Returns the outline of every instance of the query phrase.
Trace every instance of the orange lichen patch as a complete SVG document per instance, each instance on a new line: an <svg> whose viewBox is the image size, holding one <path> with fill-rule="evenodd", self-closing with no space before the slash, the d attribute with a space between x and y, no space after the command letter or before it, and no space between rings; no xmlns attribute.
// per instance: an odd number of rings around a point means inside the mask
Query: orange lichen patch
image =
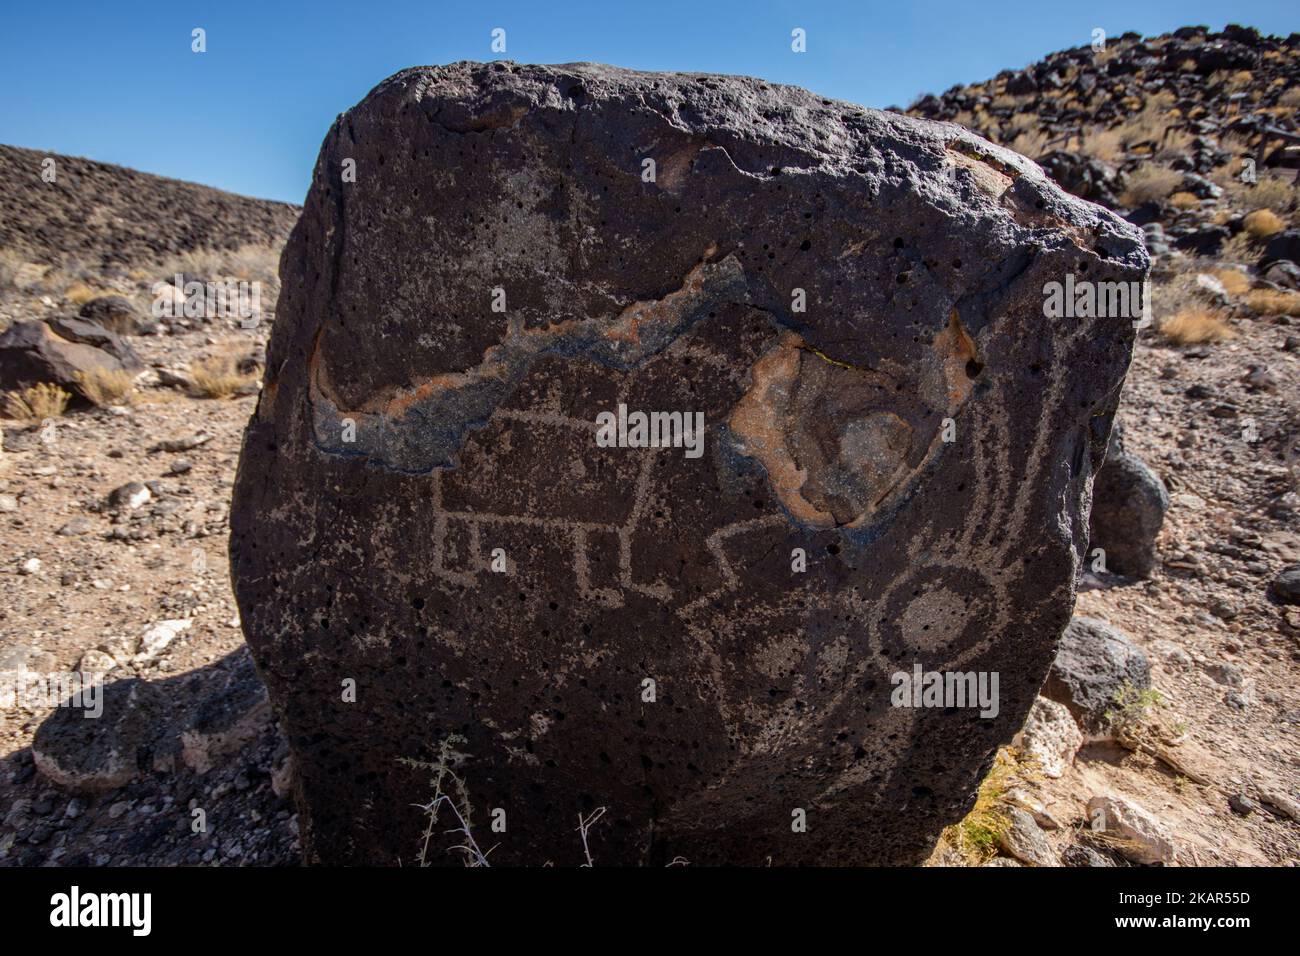
<svg viewBox="0 0 1300 956"><path fill-rule="evenodd" d="M682 287L659 300L637 301L625 307L617 318L602 334L603 339L639 345L642 325L660 324L671 330L682 322L690 306L694 304L703 290L706 281L718 267L703 260L689 271L684 280Z"/></svg>
<svg viewBox="0 0 1300 956"><path fill-rule="evenodd" d="M345 409L332 386L327 369L321 358L321 341L323 329L317 332L308 364L309 387L312 397L322 397L332 404L340 417L353 417L364 414L382 414L389 418L400 417L415 403L428 398L440 391L463 387L492 372L491 354L500 346L494 346L484 352L484 363L466 372L441 373L409 388L392 387L370 397L356 409Z"/></svg>
<svg viewBox="0 0 1300 956"><path fill-rule="evenodd" d="M706 260L718 250L711 244L701 261L686 274L681 288L656 301L637 301L624 308L614 319L572 319L532 328L511 324L502 340L484 349L480 363L463 371L440 372L412 385L380 388L357 407L346 408L331 383L322 350L323 329L316 334L308 361L309 396L332 404L334 413L343 417L378 415L392 422L403 417L411 408L446 392L488 382L505 382L522 372L533 359L567 339L583 343L598 342L616 348L621 358L631 361L662 347L682 330L703 301L743 276L743 269L733 255L715 263ZM651 341L642 342L644 332Z"/></svg>
<svg viewBox="0 0 1300 956"><path fill-rule="evenodd" d="M801 336L786 331L775 346L760 358L751 369L752 385L734 408L728 420L729 427L742 441L745 452L758 459L766 469L773 491L795 518L808 525L821 528L834 526L835 520L830 512L817 508L803 496L802 490L808 479L808 472L797 465L787 447L786 436L786 413L800 368L804 343Z"/></svg>
<svg viewBox="0 0 1300 956"><path fill-rule="evenodd" d="M794 519L813 528L861 527L912 482L943 448L936 412L954 416L972 394L972 363L978 364L976 346L953 309L948 322L932 341L936 362L923 364L918 377L901 369L859 367L828 356L792 332L785 333L750 369L750 386L730 414L728 424L742 451L763 465L774 494Z"/></svg>
<svg viewBox="0 0 1300 956"><path fill-rule="evenodd" d="M953 143L947 149L948 156L954 164L970 171L974 182L979 189L995 201L999 201L1014 182L1014 178L1003 171L1006 167L996 168L987 159L960 150L960 146L965 144Z"/></svg>
<svg viewBox="0 0 1300 956"><path fill-rule="evenodd" d="M967 373L968 364L976 359L975 345L962 326L957 309L952 308L948 325L935 336L932 345L941 362L947 387L949 413L955 412L967 399L973 386L972 380Z"/></svg>

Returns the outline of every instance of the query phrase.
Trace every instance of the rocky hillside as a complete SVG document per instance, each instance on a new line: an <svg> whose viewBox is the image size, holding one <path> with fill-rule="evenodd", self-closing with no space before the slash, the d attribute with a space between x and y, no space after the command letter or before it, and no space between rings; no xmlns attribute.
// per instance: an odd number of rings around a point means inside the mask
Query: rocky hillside
<svg viewBox="0 0 1300 956"><path fill-rule="evenodd" d="M207 187L98 162L0 145L0 178L7 186L0 194L0 247L11 256L47 265L134 266L201 249L226 250L251 245L282 244L298 215L298 208L289 204L243 197Z"/></svg>
<svg viewBox="0 0 1300 956"><path fill-rule="evenodd" d="M1057 53L1023 70L1005 71L992 80L921 98L908 110L912 115L955 122L1038 161L1066 190L1118 211L1148 231L1150 250L1158 256L1171 248L1199 256L1222 256L1257 265L1263 258L1296 260L1296 238L1278 236L1269 247L1259 243L1283 231L1295 209L1295 171L1300 165L1300 33L1284 39L1262 36L1253 29L1230 26L1218 34L1193 26L1150 40L1128 33L1096 50L1088 45ZM1265 213L1248 222L1245 214L1261 210Z"/></svg>

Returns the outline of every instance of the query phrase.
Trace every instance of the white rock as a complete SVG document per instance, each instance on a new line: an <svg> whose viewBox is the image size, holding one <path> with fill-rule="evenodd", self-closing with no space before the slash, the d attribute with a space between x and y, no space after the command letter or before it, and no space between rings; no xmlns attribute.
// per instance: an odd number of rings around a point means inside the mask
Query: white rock
<svg viewBox="0 0 1300 956"><path fill-rule="evenodd" d="M163 621L148 629L141 639L136 657L137 661L147 660L156 656L172 642L178 634L192 626L192 619L176 619Z"/></svg>
<svg viewBox="0 0 1300 956"><path fill-rule="evenodd" d="M84 652L76 669L83 674L106 674L117 667L117 661L111 655L97 649L92 649Z"/></svg>
<svg viewBox="0 0 1300 956"><path fill-rule="evenodd" d="M1099 796L1091 798L1087 804L1088 816L1092 829L1118 839L1115 849L1127 858L1139 864L1172 863L1175 857L1174 845L1169 831L1149 813L1128 800L1112 796Z"/></svg>
<svg viewBox="0 0 1300 956"><path fill-rule="evenodd" d="M1198 273L1195 280L1198 289L1221 306L1230 304L1230 297L1223 283L1215 276L1204 273Z"/></svg>
<svg viewBox="0 0 1300 956"><path fill-rule="evenodd" d="M118 505L131 510L135 510L152 499L152 493L148 487L139 483L134 486L124 486L116 492Z"/></svg>
<svg viewBox="0 0 1300 956"><path fill-rule="evenodd" d="M1038 761L1044 774L1049 777L1058 778L1072 765L1075 755L1084 742L1083 734L1073 717L1064 705L1040 696L1034 701L1024 726L1015 741L1024 754Z"/></svg>
<svg viewBox="0 0 1300 956"><path fill-rule="evenodd" d="M41 561L37 558L32 557L26 560L20 567L20 573L24 575L34 575L40 572L42 565Z"/></svg>
<svg viewBox="0 0 1300 956"><path fill-rule="evenodd" d="M0 494L0 512L7 513L17 512L19 506L17 498L13 495L9 494Z"/></svg>

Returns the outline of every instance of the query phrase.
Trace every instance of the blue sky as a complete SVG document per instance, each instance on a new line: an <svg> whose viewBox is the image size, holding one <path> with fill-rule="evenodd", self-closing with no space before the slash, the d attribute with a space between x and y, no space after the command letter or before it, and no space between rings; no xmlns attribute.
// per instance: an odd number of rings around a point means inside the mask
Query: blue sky
<svg viewBox="0 0 1300 956"><path fill-rule="evenodd" d="M507 59L540 64L589 60L642 69L741 73L808 87L818 93L871 106L906 105L917 96L1026 65L1048 52L1090 42L1092 28L1158 34L1188 24L1242 23L1284 35L1300 29L1300 6L1295 0L1059 3L1052 0L975 3L965 0L786 2L711 0L452 2L401 0L315 0L308 2L69 0L57 3L6 1L0 20L0 142L106 161L255 196L301 202L320 143L331 122L386 76L406 66L499 57L490 50L492 28L506 29ZM797 26L807 30L807 53L790 52L790 31ZM207 30L207 53L191 53L191 29Z"/></svg>

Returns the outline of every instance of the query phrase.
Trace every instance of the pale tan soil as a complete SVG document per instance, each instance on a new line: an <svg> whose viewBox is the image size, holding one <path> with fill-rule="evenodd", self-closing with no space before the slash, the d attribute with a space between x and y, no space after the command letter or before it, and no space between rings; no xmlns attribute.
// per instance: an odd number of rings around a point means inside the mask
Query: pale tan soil
<svg viewBox="0 0 1300 956"><path fill-rule="evenodd" d="M1162 559L1192 556L1200 571L1166 567L1147 583L1083 592L1076 612L1110 620L1147 652L1152 664L1154 684L1186 728L1186 741L1173 750L1187 767L1211 780L1209 787L1183 781L1150 758L1103 745L1085 748L1076 761L1075 780L1065 777L1050 789L1068 808L1066 818L1080 817L1088 797L1104 791L1130 796L1171 827L1186 852L1185 864L1294 864L1300 860L1300 825L1267 812L1242 817L1228 808L1229 795L1280 791L1295 800L1300 783L1300 614L1269 601L1267 586L1283 567L1300 561L1300 539L1294 478L1284 459L1284 445L1296 437L1295 408L1300 396L1300 356L1280 350L1285 336L1298 330L1264 318L1237 321L1241 339L1209 348L1207 359L1190 359L1154 339L1136 355L1121 411L1127 445L1162 475L1173 498L1159 541ZM1238 418L1216 419L1182 393L1195 382L1212 387L1218 398L1241 406ZM1251 364L1268 364L1279 384L1277 393L1250 393L1240 381ZM1221 683L1205 669L1223 662L1240 670L1241 686ZM1242 418L1253 417L1262 440L1253 444L1242 439Z"/></svg>
<svg viewBox="0 0 1300 956"><path fill-rule="evenodd" d="M6 451L0 462L0 494L17 498L17 510L0 516L0 655L26 652L26 669L40 673L74 671L86 652L98 648L120 661L106 680L140 677L152 681L206 673L244 645L227 572L226 519L243 426L257 398L195 399L171 388L145 387L132 407L71 412L56 422L53 442L43 442L41 431L3 418ZM193 863L216 860L228 863L279 864L296 861L296 822L291 805L273 793L269 776L283 761L274 727L204 776L180 767L174 774L145 772L123 790L76 798L35 773L28 747L49 710L0 709L0 863L33 865L50 862L123 865ZM131 341L146 363L182 367L191 358L229 347L247 349L265 341L265 328L247 332L222 321L179 336L134 337ZM112 490L130 481L159 482L154 498L138 509L115 519L103 503ZM154 661L131 662L145 631L163 620L192 620ZM209 433L208 442L181 452L150 451L158 442ZM9 312L23 318L70 311L34 299ZM183 711L197 699L198 685L170 681ZM191 833L191 800L208 814L208 834ZM91 530L76 536L59 536L56 531L78 516L90 520ZM172 475L172 464L183 457L193 464L188 473ZM24 575L19 568L33 556L42 563L38 572ZM124 540L109 538L115 530L126 531Z"/></svg>

